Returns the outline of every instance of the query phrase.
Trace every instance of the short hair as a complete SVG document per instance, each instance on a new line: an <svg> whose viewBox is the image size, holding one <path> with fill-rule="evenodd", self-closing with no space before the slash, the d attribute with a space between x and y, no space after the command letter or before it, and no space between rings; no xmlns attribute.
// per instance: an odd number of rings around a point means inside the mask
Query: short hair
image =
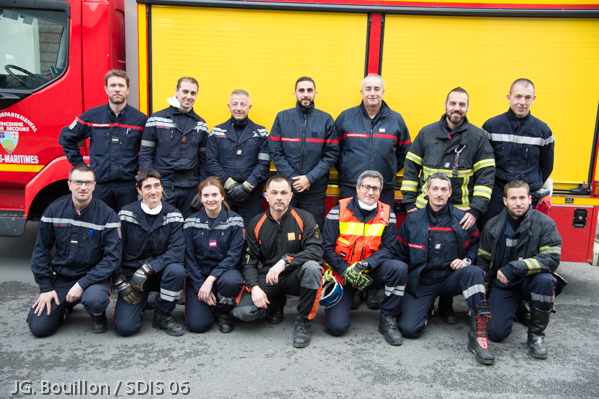
<svg viewBox="0 0 599 399"><path fill-rule="evenodd" d="M289 186L291 190L292 185L288 177L282 174L275 174L275 175L269 178L266 183L266 189L267 191L269 187L272 182L276 182L285 181Z"/></svg>
<svg viewBox="0 0 599 399"><path fill-rule="evenodd" d="M180 89L181 85L182 82L187 81L191 83L196 85L199 90L199 84L197 80L194 78L185 76L178 79L176 88L177 90Z"/></svg>
<svg viewBox="0 0 599 399"><path fill-rule="evenodd" d="M438 179L443 180L447 182L449 186L449 189L452 190L452 188L451 179L444 173L440 172L436 172L428 177L426 187L428 189L430 189L432 179Z"/></svg>
<svg viewBox="0 0 599 399"><path fill-rule="evenodd" d="M91 172L94 176L94 180L95 178L95 173L91 167L84 163L73 166L69 173L69 180L71 179L73 172L77 171L84 172Z"/></svg>
<svg viewBox="0 0 599 399"><path fill-rule="evenodd" d="M375 77L381 80L382 84L382 89L385 90L385 83L383 79L379 74L371 73L369 74L363 79L361 85L361 89L364 89L364 84L365 80L371 77Z"/></svg>
<svg viewBox="0 0 599 399"><path fill-rule="evenodd" d="M508 196L508 190L514 188L525 188L527 191L527 195L530 195L530 190L529 185L525 182L521 180L513 180L509 182L504 186L504 191L503 193L505 198L509 197Z"/></svg>
<svg viewBox="0 0 599 399"><path fill-rule="evenodd" d="M468 98L468 103L469 101L469 96L467 92L464 88L460 87L457 87L453 89L447 94L446 101L447 102L451 93L456 92L458 92L466 94Z"/></svg>
<svg viewBox="0 0 599 399"><path fill-rule="evenodd" d="M114 77L118 77L123 78L125 79L127 88L131 87L130 86L130 79L126 71L117 69L113 69L109 71L108 71L105 76L105 85L107 88L109 78Z"/></svg>
<svg viewBox="0 0 599 399"><path fill-rule="evenodd" d="M236 89L231 92L230 97L233 95L244 95L248 97L248 101L250 101L250 96L248 92L246 90L242 89Z"/></svg>
<svg viewBox="0 0 599 399"><path fill-rule="evenodd" d="M383 176L378 171L374 170L366 170L360 174L357 180L357 186L361 186L364 178L368 178L367 177L379 179L379 180L381 184L381 190L383 189L384 181Z"/></svg>
<svg viewBox="0 0 599 399"><path fill-rule="evenodd" d="M140 172L136 178L136 187L140 189L141 189L144 181L150 178L155 178L159 180L161 185L162 185L162 180L160 173L155 170L151 169L145 169L140 171Z"/></svg>
<svg viewBox="0 0 599 399"><path fill-rule="evenodd" d="M209 176L198 185L198 193L201 199L203 189L209 186L213 186L218 189L223 198L222 205L228 213L230 211L230 207L224 199L226 196L225 190L218 176Z"/></svg>
<svg viewBox="0 0 599 399"><path fill-rule="evenodd" d="M532 86L533 90L533 94L535 91L535 87L532 81L528 79L524 78L520 78L516 80L515 80L510 87L510 91L509 93L511 94L515 85L519 84L523 86L524 87Z"/></svg>
<svg viewBox="0 0 599 399"><path fill-rule="evenodd" d="M300 82L308 81L313 83L312 84L314 85L314 89L316 89L316 86L314 81L311 77L305 76L301 76L303 77L298 78L295 84L295 88L297 91L297 87Z"/></svg>

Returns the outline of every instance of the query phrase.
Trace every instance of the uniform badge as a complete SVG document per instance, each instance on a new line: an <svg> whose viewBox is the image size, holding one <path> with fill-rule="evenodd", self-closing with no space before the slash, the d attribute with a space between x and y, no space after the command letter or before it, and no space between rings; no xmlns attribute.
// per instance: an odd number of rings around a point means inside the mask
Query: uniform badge
<svg viewBox="0 0 599 399"><path fill-rule="evenodd" d="M243 152L243 151L242 149L238 149L236 153L237 156L241 156Z"/></svg>
<svg viewBox="0 0 599 399"><path fill-rule="evenodd" d="M440 250L441 249L441 245L442 244L439 243L435 244L435 248L436 250Z"/></svg>
<svg viewBox="0 0 599 399"><path fill-rule="evenodd" d="M74 121L69 125L69 129L73 130L72 129L77 125L77 116Z"/></svg>
<svg viewBox="0 0 599 399"><path fill-rule="evenodd" d="M209 240L209 248L217 248L217 240Z"/></svg>
<svg viewBox="0 0 599 399"><path fill-rule="evenodd" d="M295 233L291 232L292 233L288 233L288 241L294 241L295 239Z"/></svg>
<svg viewBox="0 0 599 399"><path fill-rule="evenodd" d="M381 133L385 133L385 128L379 128L379 132Z"/></svg>
<svg viewBox="0 0 599 399"><path fill-rule="evenodd" d="M450 166L450 163L448 162L446 163L445 163L444 167L447 168L451 167Z"/></svg>
<svg viewBox="0 0 599 399"><path fill-rule="evenodd" d="M119 240L120 239L122 239L122 236L121 227L117 227L117 232Z"/></svg>
<svg viewBox="0 0 599 399"><path fill-rule="evenodd" d="M317 228L314 235L316 239L320 239L321 237L320 232L321 231Z"/></svg>
<svg viewBox="0 0 599 399"><path fill-rule="evenodd" d="M246 238L246 229L242 229L242 239L245 240Z"/></svg>

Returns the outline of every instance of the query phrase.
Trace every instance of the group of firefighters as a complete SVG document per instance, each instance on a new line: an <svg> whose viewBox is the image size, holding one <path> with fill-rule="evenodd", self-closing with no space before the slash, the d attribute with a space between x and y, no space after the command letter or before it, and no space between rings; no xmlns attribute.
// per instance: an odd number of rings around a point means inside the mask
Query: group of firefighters
<svg viewBox="0 0 599 399"><path fill-rule="evenodd" d="M555 272L560 262L561 238L552 219L536 209L537 195L553 169L554 138L549 127L529 112L536 97L533 83L527 79L516 79L506 97L511 109L477 127L468 122L469 96L461 86L449 91L440 120L423 128L412 143L405 121L383 101L386 87L381 76L372 73L361 80L362 103L341 113L336 120L313 105L318 91L312 78L300 77L295 84L296 107L277 114L271 132L248 118L252 105L247 90L233 90L228 101L231 118L209 131L206 122L193 109L200 85L193 77L181 77L167 108L147 116L127 104L129 78L123 70L110 70L104 78L108 103L81 114L59 137L72 168L67 182L72 196L49 205L41 219L31 267L41 292L26 318L35 337L51 336L79 302L91 316L92 333L105 333L111 281L119 293L111 323L118 334L126 337L140 329L150 292L157 292L152 326L176 337L185 331L204 332L216 321L221 332L231 333L234 320L251 321L264 318L273 325L283 322L286 295L299 296L292 343L297 349L310 345L311 323L320 305L324 307L325 331L338 337L350 328L350 316L365 294L368 307L380 310L379 331L391 346L420 335L435 311L434 302L440 296L437 311L447 324L459 322L452 306L453 295L463 294L469 309L468 347L482 365L495 363L487 341L501 341L510 334L515 317L528 326L528 347L533 358L548 358L544 338L555 296L565 283ZM398 231L394 209L395 175L403 168L403 206L408 214ZM339 170L340 202L326 214L325 203L330 168ZM185 301L185 327L171 316L181 291ZM89 138L90 165L85 164L78 143ZM268 177L271 160L278 174ZM269 204L263 213L262 198Z"/></svg>

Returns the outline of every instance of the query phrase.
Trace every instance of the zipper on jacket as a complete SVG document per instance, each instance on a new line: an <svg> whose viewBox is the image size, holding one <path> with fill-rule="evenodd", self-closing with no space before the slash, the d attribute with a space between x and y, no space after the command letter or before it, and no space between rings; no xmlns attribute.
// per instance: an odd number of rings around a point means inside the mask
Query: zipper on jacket
<svg viewBox="0 0 599 399"><path fill-rule="evenodd" d="M368 161L368 168L369 170L372 169L371 166L371 156L372 150L373 132L373 122L371 119L370 130L369 144Z"/></svg>
<svg viewBox="0 0 599 399"><path fill-rule="evenodd" d="M303 165L305 146L306 139L306 135L307 117L305 113L304 114L304 122L302 134L303 138L302 139L301 161L300 166L300 175L304 175L303 169Z"/></svg>

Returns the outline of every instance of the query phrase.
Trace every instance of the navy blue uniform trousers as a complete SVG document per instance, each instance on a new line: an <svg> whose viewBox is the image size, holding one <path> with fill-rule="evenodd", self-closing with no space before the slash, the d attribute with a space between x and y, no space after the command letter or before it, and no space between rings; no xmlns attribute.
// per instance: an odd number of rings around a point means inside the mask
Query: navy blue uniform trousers
<svg viewBox="0 0 599 399"><path fill-rule="evenodd" d="M74 280L58 277L52 285L57 294L59 301L59 306L52 300L51 312L48 316L46 307L40 317L36 315L33 308L30 309L27 319L32 334L37 337L44 337L54 334L57 329L72 311L76 303L70 303L65 300L69 290L78 282ZM81 302L86 310L90 315L104 313L109 304L110 287L108 281L91 285L84 290L81 298Z"/></svg>
<svg viewBox="0 0 599 399"><path fill-rule="evenodd" d="M495 279L492 280L489 287L489 303L491 307L491 318L489 324L489 337L491 341L498 342L503 340L511 333L513 324L518 307L522 299L530 301L532 306L543 311L547 311L551 310L555 293L556 279L551 273L539 273L530 276L518 277L511 281L506 285Z"/></svg>

